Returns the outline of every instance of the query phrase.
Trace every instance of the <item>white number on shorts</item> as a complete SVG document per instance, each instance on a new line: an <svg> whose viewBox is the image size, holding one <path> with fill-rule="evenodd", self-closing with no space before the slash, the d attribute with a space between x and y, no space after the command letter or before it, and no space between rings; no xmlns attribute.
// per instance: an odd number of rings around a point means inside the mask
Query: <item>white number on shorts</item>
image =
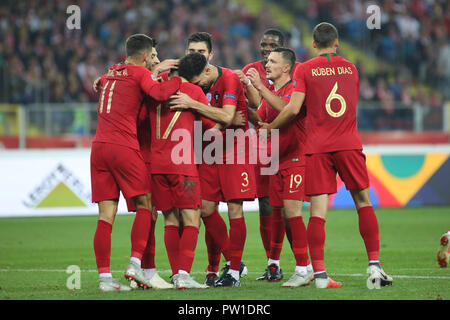
<svg viewBox="0 0 450 320"><path fill-rule="evenodd" d="M181 111L176 111L164 133L162 137L162 139L167 139L175 124L181 114ZM156 122L156 137L157 139L161 139L161 113L161 104L159 104L156 109L157 113Z"/></svg>
<svg viewBox="0 0 450 320"><path fill-rule="evenodd" d="M247 172L243 172L241 175L241 177L243 177L244 182L242 184L243 187L247 187L249 184L248 178L248 174Z"/></svg>
<svg viewBox="0 0 450 320"><path fill-rule="evenodd" d="M328 97L327 98L325 106L326 108L327 113L331 116L336 118L341 116L345 113L346 109L346 102L345 100L340 94L336 93L336 92L338 88L338 83L336 82L333 87ZM339 111L338 112L334 112L331 108L331 101L333 100L336 99L340 101L341 107Z"/></svg>
<svg viewBox="0 0 450 320"><path fill-rule="evenodd" d="M290 181L290 188L292 191L294 182L296 185L294 189L298 189L302 181L302 176L299 174L293 175L295 174L291 174Z"/></svg>

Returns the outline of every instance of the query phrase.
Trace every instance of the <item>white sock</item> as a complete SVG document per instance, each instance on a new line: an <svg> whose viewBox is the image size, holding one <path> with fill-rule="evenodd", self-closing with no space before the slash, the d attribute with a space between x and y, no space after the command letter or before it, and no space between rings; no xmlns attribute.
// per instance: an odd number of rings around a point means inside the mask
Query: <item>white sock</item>
<svg viewBox="0 0 450 320"><path fill-rule="evenodd" d="M295 272L303 274L307 273L307 266L296 266L295 268Z"/></svg>
<svg viewBox="0 0 450 320"><path fill-rule="evenodd" d="M228 261L227 260L226 265L230 266L230 263L232 262Z"/></svg>
<svg viewBox="0 0 450 320"><path fill-rule="evenodd" d="M157 271L156 272L156 268L151 268L149 269L143 269L144 273L148 279L150 279L155 275Z"/></svg>
<svg viewBox="0 0 450 320"><path fill-rule="evenodd" d="M308 272L313 272L313 268L311 263L306 266Z"/></svg>
<svg viewBox="0 0 450 320"><path fill-rule="evenodd" d="M230 269L228 273L231 274L231 275L234 279L239 280L240 276L239 275L239 270L234 270Z"/></svg>
<svg viewBox="0 0 450 320"><path fill-rule="evenodd" d="M189 273L187 271L183 270L180 269L178 272L178 274L184 274L189 275Z"/></svg>
<svg viewBox="0 0 450 320"><path fill-rule="evenodd" d="M110 273L100 273L99 276L99 278L112 278L112 274Z"/></svg>
<svg viewBox="0 0 450 320"><path fill-rule="evenodd" d="M136 262L134 263L138 264L139 267L141 267L141 260L135 257L131 257L130 260L130 262Z"/></svg>
<svg viewBox="0 0 450 320"><path fill-rule="evenodd" d="M274 260L269 258L268 261L268 265L275 264L279 267L280 265L280 261L278 260Z"/></svg>

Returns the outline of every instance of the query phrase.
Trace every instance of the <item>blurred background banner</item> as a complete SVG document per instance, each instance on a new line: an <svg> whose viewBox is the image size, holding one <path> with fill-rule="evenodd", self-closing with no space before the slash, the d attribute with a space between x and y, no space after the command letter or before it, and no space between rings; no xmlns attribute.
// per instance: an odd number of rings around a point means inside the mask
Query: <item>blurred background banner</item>
<svg viewBox="0 0 450 320"><path fill-rule="evenodd" d="M314 56L312 45L312 27L324 20L333 23L339 29L340 43L337 53L355 64L360 75L360 93L357 120L365 150L372 187L372 198L375 206L389 207L449 205L450 85L450 3L446 0L386 0L374 1L352 0L337 1L327 0L296 1L284 0L187 0L141 1L137 0L55 1L34 0L28 1L4 1L0 4L0 200L15 205L3 205L0 212L35 214L64 212L49 206L56 197L28 199L40 187L52 194L65 194L60 198L73 205L80 205L73 211L96 213L95 207L86 199L90 189L89 164L89 150L96 128L98 94L92 90L92 82L107 71L108 67L124 59L124 40L133 33L145 33L159 40L157 48L160 60L183 57L188 35L205 30L213 35L214 64L238 70L251 62L260 60L259 43L263 32L269 28L278 28L287 36L285 45L294 49L300 63ZM350 196L338 178L339 190L330 200L331 207L352 207ZM83 186L82 192L60 176L62 172L71 172ZM54 185L55 191L42 187L52 173L62 179L63 183ZM80 199L68 195L70 191Z"/></svg>

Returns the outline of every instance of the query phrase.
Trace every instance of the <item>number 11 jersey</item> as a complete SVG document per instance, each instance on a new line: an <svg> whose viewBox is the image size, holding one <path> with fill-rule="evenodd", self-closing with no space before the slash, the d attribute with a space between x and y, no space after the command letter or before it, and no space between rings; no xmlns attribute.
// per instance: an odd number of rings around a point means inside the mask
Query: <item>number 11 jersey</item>
<svg viewBox="0 0 450 320"><path fill-rule="evenodd" d="M294 82L294 91L305 93L306 117L306 143L305 154L325 153L344 150L362 149L361 139L357 130L356 111L359 95L359 81L358 72L355 66L345 59L334 54L325 54L304 62L297 68L293 78Z"/></svg>

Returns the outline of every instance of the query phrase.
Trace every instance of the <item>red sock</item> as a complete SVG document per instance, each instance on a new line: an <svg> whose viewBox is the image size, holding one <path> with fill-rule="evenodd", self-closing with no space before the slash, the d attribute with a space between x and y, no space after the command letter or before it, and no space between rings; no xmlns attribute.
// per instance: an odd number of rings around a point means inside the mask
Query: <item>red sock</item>
<svg viewBox="0 0 450 320"><path fill-rule="evenodd" d="M379 231L377 218L375 214L374 210L372 206L366 206L358 210L359 222L359 230L362 237L364 241L369 261L374 260L379 260Z"/></svg>
<svg viewBox="0 0 450 320"><path fill-rule="evenodd" d="M136 213L131 232L131 257L135 257L141 260L145 249L147 245L151 223L151 210L141 208L136 211Z"/></svg>
<svg viewBox="0 0 450 320"><path fill-rule="evenodd" d="M208 257L208 262L209 264L206 270L206 272L219 272L219 267L221 255L221 251L219 246L218 246L214 240L213 236L206 229L205 232L205 240L207 249Z"/></svg>
<svg viewBox="0 0 450 320"><path fill-rule="evenodd" d="M246 238L246 226L244 217L234 219L230 219L230 252L231 256L230 265L230 269L235 270L240 270L240 266L244 247Z"/></svg>
<svg viewBox="0 0 450 320"><path fill-rule="evenodd" d="M222 252L227 262L230 258L229 253L230 240L228 235L227 228L226 224L222 217L216 209L210 216L202 217L205 227L205 229L213 239L216 245L216 246L220 248L219 256L220 258L220 252Z"/></svg>
<svg viewBox="0 0 450 320"><path fill-rule="evenodd" d="M292 235L290 227L288 222L287 221L283 221L285 228L285 233L291 248L292 250Z"/></svg>
<svg viewBox="0 0 450 320"><path fill-rule="evenodd" d="M150 269L155 268L155 229L156 221L152 220L147 245L144 251L143 257L142 258L141 267L144 269Z"/></svg>
<svg viewBox="0 0 450 320"><path fill-rule="evenodd" d="M260 233L264 249L265 249L267 258L269 258L270 254L271 237L272 225L272 215L266 216L264 216L260 215Z"/></svg>
<svg viewBox="0 0 450 320"><path fill-rule="evenodd" d="M179 227L172 225L165 225L164 240L168 257L169 262L171 266L172 272L173 275L177 274L179 269L178 264L177 257L178 259L179 245L180 240L179 233Z"/></svg>
<svg viewBox="0 0 450 320"><path fill-rule="evenodd" d="M326 220L319 217L310 217L308 226L307 231L307 239L311 260L313 266L314 272L321 272L325 271L324 262L324 255L325 233L325 229L324 225Z"/></svg>
<svg viewBox="0 0 450 320"><path fill-rule="evenodd" d="M296 261L296 266L306 266L310 263L308 255L307 245L307 231L305 225L301 216L290 218L288 220L290 227L292 235L292 250L294 254Z"/></svg>
<svg viewBox="0 0 450 320"><path fill-rule="evenodd" d="M96 260L97 267L99 273L110 273L110 266L111 244L111 239L112 225L104 220L98 220L98 222L94 237L93 243Z"/></svg>
<svg viewBox="0 0 450 320"><path fill-rule="evenodd" d="M279 260L283 244L285 233L285 229L284 222L281 216L281 208L273 207L272 210L272 223L271 242L271 246L269 258L275 260Z"/></svg>
<svg viewBox="0 0 450 320"><path fill-rule="evenodd" d="M182 236L180 240L179 246L178 265L179 270L183 270L190 273L195 253L195 249L197 244L198 236L199 231L197 227L191 226L184 226Z"/></svg>

